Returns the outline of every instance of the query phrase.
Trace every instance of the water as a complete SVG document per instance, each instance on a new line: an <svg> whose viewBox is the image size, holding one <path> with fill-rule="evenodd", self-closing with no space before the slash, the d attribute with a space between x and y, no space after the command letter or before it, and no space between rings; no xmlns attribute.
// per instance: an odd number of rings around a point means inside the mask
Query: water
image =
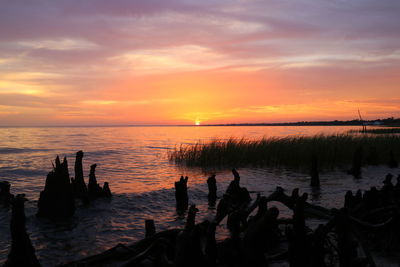
<svg viewBox="0 0 400 267"><path fill-rule="evenodd" d="M325 127L249 127L74 127L34 128L0 128L0 180L7 180L12 184L11 191L15 194L25 193L29 200L26 204L27 228L40 262L45 266L51 266L101 252L120 243L128 244L144 237L144 219L155 219L157 231L184 225L184 219L175 213L173 184L182 175L189 175L189 193L190 201L199 207L199 220L213 216L215 211L207 207L207 191L206 180L208 173L198 168L186 168L169 163L166 152L179 144L191 144L201 140L216 138L244 137L253 138L268 136L309 135L320 133L337 133L356 128L339 126ZM114 197L110 200L101 199L94 202L88 207L79 206L73 218L69 220L55 223L35 216L38 197L44 185L46 175L52 168L52 162L56 155L67 156L72 177L75 152L82 149L85 154L83 161L86 181L91 164L98 163L96 171L99 183L109 182ZM254 197L257 192L268 196L278 185L290 190L298 186L301 192L311 193L311 202L329 207L339 207L342 203L345 191L349 189L368 188L372 185L379 185L385 174L391 171L384 166L363 169L364 178L356 181L341 170L321 174L321 192L309 191L309 175L284 169L252 168L239 169L242 179L241 184L249 189ZM0 263L6 259L10 245L9 225L10 211L0 207ZM217 170L218 193L221 195L232 178L230 170ZM218 230L220 238L224 238L224 222ZM290 211L283 210L282 216L290 216Z"/></svg>

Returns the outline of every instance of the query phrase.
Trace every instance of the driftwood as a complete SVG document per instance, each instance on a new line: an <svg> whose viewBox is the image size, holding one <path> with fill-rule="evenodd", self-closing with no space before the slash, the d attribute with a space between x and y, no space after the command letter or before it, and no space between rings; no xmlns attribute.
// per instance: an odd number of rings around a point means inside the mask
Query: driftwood
<svg viewBox="0 0 400 267"><path fill-rule="evenodd" d="M101 254L72 263L66 266L102 266L107 265L130 266L266 266L270 261L287 259L290 266L325 267L327 257L337 257L340 266L376 266L368 245L369 237L385 232L390 234L397 240L400 236L398 225L400 221L400 210L397 203L400 199L400 181L394 186L391 181L392 176L387 176L381 189L373 188L363 193L359 190L355 195L350 191L346 193L345 207L341 209L328 209L307 203L307 194L299 195L298 189L294 189L290 196L285 194L283 189L279 187L268 197L257 196L256 200L251 204L247 189L240 187L240 177L236 170L232 170L234 177L218 205L215 219L210 222L206 221L196 224L195 218L198 211L194 205L189 208L184 229L174 229L154 234L154 221L146 221L146 238L129 246L119 245ZM294 211L292 219L278 219L279 211L276 207L267 208L270 201L279 201ZM226 215L230 237L218 243L215 238L216 227ZM305 217L311 215L328 220L326 224L321 224L313 232L307 227ZM279 224L286 223L286 235L282 235ZM374 214L381 220L365 220ZM289 249L283 250L278 246L285 242ZM369 210L369 215L364 211L368 207L376 207ZM255 216L247 218L257 208ZM365 258L358 255L361 249ZM281 249L279 253L274 253L277 248Z"/></svg>
<svg viewBox="0 0 400 267"><path fill-rule="evenodd" d="M267 197L267 201L276 201L280 202L289 208L293 210L295 206L296 201L299 196L297 195L299 191L295 189L293 194L290 196L286 195L282 187L277 187L274 193ZM304 211L307 216L311 216L316 217L323 219L329 219L332 217L331 210L320 206L311 204L305 201L304 206Z"/></svg>
<svg viewBox="0 0 400 267"><path fill-rule="evenodd" d="M146 238L127 246L122 244L119 244L112 248L102 253L95 255L76 261L65 264L60 266L70 267L74 267L83 266L88 267L93 266L122 266L126 264L130 259L132 259L147 249L155 242L160 239L164 239L169 240L170 244L174 244L177 236L181 229L172 229L159 232L150 237Z"/></svg>

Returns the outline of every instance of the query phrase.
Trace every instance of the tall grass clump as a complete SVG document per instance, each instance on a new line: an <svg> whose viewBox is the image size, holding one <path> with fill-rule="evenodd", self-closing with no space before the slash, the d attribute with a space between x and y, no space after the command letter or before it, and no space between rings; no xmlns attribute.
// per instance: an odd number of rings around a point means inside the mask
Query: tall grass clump
<svg viewBox="0 0 400 267"><path fill-rule="evenodd" d="M227 140L215 139L208 142L198 142L193 145L182 145L169 152L168 156L171 161L189 166L211 167L220 166L231 166L240 167L252 165L253 166L282 166L294 168L298 168L309 167L311 163L311 157L315 154L318 158L320 167L325 168L334 168L351 164L355 150L362 146L363 156L364 159L375 164L386 164L389 159L389 154L392 149L398 159L400 152L400 135L362 135L338 134L336 135L326 135L283 137L265 137L257 140L245 139L246 138L238 139L231 138Z"/></svg>

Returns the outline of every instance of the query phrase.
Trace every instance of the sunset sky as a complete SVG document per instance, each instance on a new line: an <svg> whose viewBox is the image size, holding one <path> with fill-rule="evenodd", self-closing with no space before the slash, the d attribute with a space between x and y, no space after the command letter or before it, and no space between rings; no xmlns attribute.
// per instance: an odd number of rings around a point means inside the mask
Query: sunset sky
<svg viewBox="0 0 400 267"><path fill-rule="evenodd" d="M351 119L357 118L357 108L369 119L400 116L400 0L238 0L234 1L162 0L0 0L0 125L85 125L148 124L192 124L196 121L204 123L277 122L285 121Z"/></svg>

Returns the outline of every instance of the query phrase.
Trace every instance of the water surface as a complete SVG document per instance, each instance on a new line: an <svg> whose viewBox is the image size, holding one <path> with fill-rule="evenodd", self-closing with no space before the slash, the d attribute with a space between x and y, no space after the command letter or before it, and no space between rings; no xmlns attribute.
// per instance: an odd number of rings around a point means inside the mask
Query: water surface
<svg viewBox="0 0 400 267"><path fill-rule="evenodd" d="M321 133L340 133L360 127L344 126L319 127L315 126L275 126L271 127L259 126L225 127L62 127L40 128L0 128L0 180L8 180L12 185L12 194L24 193L30 201L26 204L27 228L39 259L44 266L51 266L98 253L119 243L130 243L142 238L144 234L144 219L155 219L157 230L162 230L183 225L183 218L175 213L173 184L182 175L189 175L189 192L190 202L199 206L199 220L213 216L214 210L208 208L206 179L210 172L197 168L186 168L169 163L166 152L181 144L193 144L200 140L210 140L214 138L256 138L266 136L310 135ZM46 174L50 171L56 155L68 157L70 173L72 177L75 154L77 150L83 150L85 154L83 161L86 182L91 164L97 163L97 177L99 183L109 182L114 197L110 200L97 200L88 207L78 207L75 215L72 219L57 223L35 217L36 207L40 191L43 190ZM312 192L308 186L309 180L308 174L282 169L260 168L245 168L239 169L242 179L242 185L248 187L254 197L257 192L268 196L278 185L291 190L298 186L302 192L309 192L312 202L330 207L337 207L341 205L345 191L349 189L368 188L372 185L379 185L385 174L390 171L385 166L364 168L364 179L356 180L339 170L321 174L321 192ZM0 263L6 259L10 244L9 225L10 211L0 207ZM232 177L230 170L213 170L217 172L218 192L221 196ZM225 235L224 224L217 230L220 234L219 239ZM290 212L284 211L281 216L290 216Z"/></svg>

